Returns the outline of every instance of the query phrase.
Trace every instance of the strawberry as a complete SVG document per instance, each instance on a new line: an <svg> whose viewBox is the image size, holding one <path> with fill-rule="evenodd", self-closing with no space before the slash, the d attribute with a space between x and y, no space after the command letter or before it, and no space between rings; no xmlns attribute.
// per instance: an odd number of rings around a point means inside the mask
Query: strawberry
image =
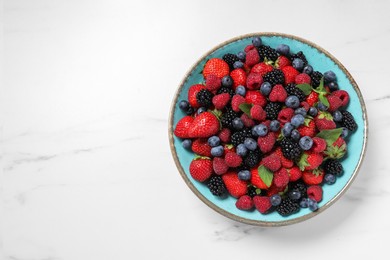
<svg viewBox="0 0 390 260"><path fill-rule="evenodd" d="M217 91L221 86L221 79L216 76L217 75L209 74L205 79L205 88L210 91L213 92Z"/></svg>
<svg viewBox="0 0 390 260"><path fill-rule="evenodd" d="M296 76L299 75L299 71L297 71L294 67L290 66L286 66L282 68L281 69L285 77L285 84L287 84L294 83L295 81Z"/></svg>
<svg viewBox="0 0 390 260"><path fill-rule="evenodd" d="M203 138L209 137L216 134L219 130L220 126L220 122L214 114L210 112L204 112L200 114L193 120L193 121L188 132L189 137L194 138L198 137Z"/></svg>
<svg viewBox="0 0 390 260"><path fill-rule="evenodd" d="M238 209L243 210L249 210L253 209L254 205L252 198L248 195L244 195L240 197L239 198L235 204Z"/></svg>
<svg viewBox="0 0 390 260"><path fill-rule="evenodd" d="M249 50L246 54L245 64L250 67L254 66L255 64L259 63L260 59L259 53L258 53L257 49L251 49L253 50Z"/></svg>
<svg viewBox="0 0 390 260"><path fill-rule="evenodd" d="M253 197L253 201L256 208L259 212L263 214L267 213L267 212L272 206L271 201L270 203L270 198L267 196L259 196L257 195Z"/></svg>
<svg viewBox="0 0 390 260"><path fill-rule="evenodd" d="M225 156L225 161L228 166L234 168L234 167L238 167L242 162L242 158L234 152L227 152Z"/></svg>
<svg viewBox="0 0 390 260"><path fill-rule="evenodd" d="M279 157L281 161L282 167L286 168L290 168L293 167L294 163L294 162L286 158L283 154L281 147L277 147L275 151L274 150L274 154L278 156ZM276 141L276 138L275 139Z"/></svg>
<svg viewBox="0 0 390 260"><path fill-rule="evenodd" d="M298 127L297 129L302 137L305 136L314 137L316 133L317 132L316 127L314 120L305 120L305 124Z"/></svg>
<svg viewBox="0 0 390 260"><path fill-rule="evenodd" d="M347 91L341 90L337 90L333 92L332 91L332 95L334 95L340 98L342 102L341 106L343 107L347 105L349 102L349 95Z"/></svg>
<svg viewBox="0 0 390 260"><path fill-rule="evenodd" d="M238 179L238 174L235 172L231 171L224 174L222 176L223 181L230 195L234 197L238 198L246 194L247 192L247 182L246 182L242 180Z"/></svg>
<svg viewBox="0 0 390 260"><path fill-rule="evenodd" d="M332 94L326 97L329 103L328 111L331 112L333 112L339 109L342 105L342 100L338 97Z"/></svg>
<svg viewBox="0 0 390 260"><path fill-rule="evenodd" d="M297 166L293 166L292 168L288 169L287 170L289 174L289 180L292 182L299 180L302 176L302 172L300 170Z"/></svg>
<svg viewBox="0 0 390 260"><path fill-rule="evenodd" d="M285 107L287 108L282 109L279 113L277 118L281 125L283 127L285 123L290 122L292 117L294 116L294 109Z"/></svg>
<svg viewBox="0 0 390 260"><path fill-rule="evenodd" d="M188 133L192 123L193 123L194 119L193 117L189 116L185 116L179 120L174 131L174 135L180 138L189 138L189 134Z"/></svg>
<svg viewBox="0 0 390 260"><path fill-rule="evenodd" d="M255 120L262 121L266 119L266 113L264 109L259 105L253 105L251 109L250 108L250 113L251 117Z"/></svg>
<svg viewBox="0 0 390 260"><path fill-rule="evenodd" d="M257 73L250 73L247 77L246 85L248 89L252 90L256 90L260 89L261 84L263 83L263 79L261 75Z"/></svg>
<svg viewBox="0 0 390 260"><path fill-rule="evenodd" d="M206 138L198 138L193 141L192 144L191 148L194 153L199 155L204 156L211 157L211 147L208 143L208 139Z"/></svg>
<svg viewBox="0 0 390 260"><path fill-rule="evenodd" d="M241 104L245 103L246 100L245 99L243 96L237 94L232 97L231 106L233 110L233 111L237 112L240 112L241 111L239 107Z"/></svg>
<svg viewBox="0 0 390 260"><path fill-rule="evenodd" d="M323 170L322 170L318 168L319 169L317 169L313 171L304 171L302 174L302 180L308 185L316 185L321 184L323 180L324 174Z"/></svg>
<svg viewBox="0 0 390 260"><path fill-rule="evenodd" d="M323 194L323 190L321 186L317 185L312 185L307 188L307 194L309 198L315 200L316 202L320 202L322 199Z"/></svg>
<svg viewBox="0 0 390 260"><path fill-rule="evenodd" d="M308 74L304 73L302 73L298 74L295 78L295 83L298 84L311 84L311 78Z"/></svg>
<svg viewBox="0 0 390 260"><path fill-rule="evenodd" d="M307 170L313 170L317 168L321 165L323 161L323 157L321 154L317 153L312 153L306 152L304 153L303 153L300 159L297 164L299 167L301 171Z"/></svg>
<svg viewBox="0 0 390 260"><path fill-rule="evenodd" d="M291 62L290 59L284 56L279 56L277 60L276 61L276 66L280 69L281 69L287 66L291 66Z"/></svg>
<svg viewBox="0 0 390 260"><path fill-rule="evenodd" d="M273 69L272 65L261 62L263 63L259 63L253 66L250 72L259 74L263 77L266 73L271 72Z"/></svg>
<svg viewBox="0 0 390 260"><path fill-rule="evenodd" d="M275 136L272 132L268 132L267 135L266 135L262 137L258 137L257 142L260 149L262 153L266 153L270 152L273 148L276 142L276 140Z"/></svg>
<svg viewBox="0 0 390 260"><path fill-rule="evenodd" d="M306 101L310 106L314 106L314 104L318 102L319 97L318 93L317 93L313 91L306 97Z"/></svg>
<svg viewBox="0 0 390 260"><path fill-rule="evenodd" d="M320 153L324 151L326 149L327 145L325 140L321 138L317 137L313 137L312 140L313 140L313 144L311 150L312 151L316 153Z"/></svg>
<svg viewBox="0 0 390 260"><path fill-rule="evenodd" d="M260 189L268 189L268 187L259 176L258 167L257 167L250 169L251 173L251 177L250 182L256 187Z"/></svg>
<svg viewBox="0 0 390 260"><path fill-rule="evenodd" d="M213 162L213 168L214 172L218 175L221 175L227 172L229 168L229 166L227 166L224 159L219 157L214 157Z"/></svg>
<svg viewBox="0 0 390 260"><path fill-rule="evenodd" d="M197 100L196 96L199 91L206 88L205 87L205 86L201 84L195 84L190 87L188 91L188 100L191 106L195 108L201 107Z"/></svg>
<svg viewBox="0 0 390 260"><path fill-rule="evenodd" d="M280 169L281 165L281 161L279 157L276 155L272 154L268 156L263 158L261 162L262 166L263 165L271 171L275 172L276 171Z"/></svg>
<svg viewBox="0 0 390 260"><path fill-rule="evenodd" d="M317 128L320 131L327 129L332 129L336 128L336 125L331 114L327 112L323 111L322 111L318 113L319 114L315 117L314 121Z"/></svg>
<svg viewBox="0 0 390 260"><path fill-rule="evenodd" d="M225 144L223 147L224 151L224 155L225 155L229 152L233 152L234 153L236 152L235 147L231 144Z"/></svg>
<svg viewBox="0 0 390 260"><path fill-rule="evenodd" d="M231 134L231 130L227 128L223 128L219 133L218 136L222 142L226 143L230 143Z"/></svg>
<svg viewBox="0 0 390 260"><path fill-rule="evenodd" d="M267 196L269 196L269 197L275 194L282 193L283 193L286 187L277 187L273 182L272 185L268 188L267 192Z"/></svg>
<svg viewBox="0 0 390 260"><path fill-rule="evenodd" d="M228 104L230 100L230 96L229 93L223 93L216 95L212 98L212 102L216 109L221 110Z"/></svg>
<svg viewBox="0 0 390 260"><path fill-rule="evenodd" d="M246 93L245 98L246 102L255 105L259 105L262 107L263 107L267 104L267 100L266 99L259 91L253 90L248 90Z"/></svg>
<svg viewBox="0 0 390 260"><path fill-rule="evenodd" d="M254 120L247 115L248 114L243 113L240 118L242 121L245 127L252 128L255 124Z"/></svg>
<svg viewBox="0 0 390 260"><path fill-rule="evenodd" d="M347 146L345 140L340 137L332 144L333 145L328 146L324 152L325 156L334 159L339 159L343 157L347 151Z"/></svg>
<svg viewBox="0 0 390 260"><path fill-rule="evenodd" d="M217 58L212 58L208 60L204 66L203 70L202 74L203 73L204 78L207 78L207 76L212 74L213 75L217 76L218 78L222 78L227 75L229 75L230 69L229 71L229 66L223 59Z"/></svg>
<svg viewBox="0 0 390 260"><path fill-rule="evenodd" d="M275 172L273 176L273 182L275 186L279 188L286 187L286 186L289 182L289 174L287 170L288 169L282 168L281 169Z"/></svg>
<svg viewBox="0 0 390 260"><path fill-rule="evenodd" d="M190 174L192 178L200 182L202 182L206 181L210 177L213 172L213 167L212 162L209 158L205 157L198 157L191 161L189 168Z"/></svg>
<svg viewBox="0 0 390 260"><path fill-rule="evenodd" d="M231 71L230 75L233 81L233 89L235 90L237 86L241 85L245 86L247 79L246 73L242 68L238 68Z"/></svg>
<svg viewBox="0 0 390 260"><path fill-rule="evenodd" d="M269 95L269 100L272 102L285 102L285 101L287 97L287 93L285 89L282 84L276 84L272 89Z"/></svg>

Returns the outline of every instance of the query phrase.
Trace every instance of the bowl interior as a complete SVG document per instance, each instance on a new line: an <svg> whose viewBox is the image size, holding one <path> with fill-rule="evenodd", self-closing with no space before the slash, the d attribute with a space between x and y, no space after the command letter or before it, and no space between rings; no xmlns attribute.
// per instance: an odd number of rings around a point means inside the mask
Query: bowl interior
<svg viewBox="0 0 390 260"><path fill-rule="evenodd" d="M241 222L258 225L284 225L298 222L311 217L322 211L332 204L346 189L354 178L357 172L364 154L366 141L367 122L364 102L360 92L356 84L346 69L337 60L324 50L312 43L300 38L294 36L273 34L253 34L236 38L221 45L215 48L199 60L187 74L179 88L172 105L170 124L170 139L172 152L180 173L188 185L197 196L204 202L218 212L228 217ZM239 210L235 206L236 199L230 196L227 198L221 199L211 194L206 185L192 179L189 173L189 166L194 156L193 153L184 149L181 144L181 140L172 134L172 130L177 123L185 114L179 109L178 104L182 99L187 99L187 93L190 86L194 84L203 83L204 81L201 71L205 63L209 58L216 57L221 57L226 53L236 53L243 50L251 41L254 35L261 36L263 43L274 48L281 43L289 45L292 53L302 51L306 56L309 63L316 70L323 72L331 70L337 75L337 81L341 89L348 91L350 97L350 101L347 109L353 114L358 126L357 131L350 136L347 141L348 149L347 155L343 158L342 163L344 170L344 174L337 178L336 184L323 186L323 199L319 204L320 208L317 212L312 212L308 209L301 209L298 213L285 217L280 216L276 211L265 215L261 214L257 211L248 212Z"/></svg>

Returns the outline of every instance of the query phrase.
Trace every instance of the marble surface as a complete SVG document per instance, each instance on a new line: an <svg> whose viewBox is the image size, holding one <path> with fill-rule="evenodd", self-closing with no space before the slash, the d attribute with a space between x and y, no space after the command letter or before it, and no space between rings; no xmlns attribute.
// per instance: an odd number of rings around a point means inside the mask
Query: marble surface
<svg viewBox="0 0 390 260"><path fill-rule="evenodd" d="M390 91L388 85L388 60L390 56L390 1L300 1L293 4L289 1L185 1L19 0L5 0L2 5L0 122L1 126L0 147L1 151L0 194L0 259L8 260L199 259L252 259L256 258L279 259L328 259L330 252L346 259L387 254L387 236L389 232L390 179L388 162L390 141L387 134L390 128ZM368 151L359 175L343 197L323 213L302 223L278 228L260 228L237 223L218 214L201 202L187 187L177 171L170 153L167 134L169 109L174 94L184 74L201 55L212 47L235 36L258 31L272 31L294 34L315 42L338 58L351 73L359 85L367 106L369 122Z"/></svg>

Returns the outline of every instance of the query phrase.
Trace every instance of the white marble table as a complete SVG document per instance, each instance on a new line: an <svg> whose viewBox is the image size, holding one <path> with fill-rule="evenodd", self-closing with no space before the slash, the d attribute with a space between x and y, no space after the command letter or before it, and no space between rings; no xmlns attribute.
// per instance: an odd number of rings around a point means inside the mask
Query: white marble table
<svg viewBox="0 0 390 260"><path fill-rule="evenodd" d="M15 260L208 259L328 259L331 252L349 259L387 254L387 244L390 227L388 215L390 199L389 151L390 109L389 67L390 49L390 1L298 1L270 1L266 4L259 1L187 1L130 1L74 0L68 1L36 0L6 0L2 11L2 80L0 98L1 150L0 199L0 260ZM167 128L170 104L177 87L186 71L208 49L235 36L256 31L274 31L298 35L316 43L329 51L345 65L359 84L367 105L370 128L367 157L357 178L345 195L331 207L316 217L299 224L277 228L260 228L237 223L220 215L207 207L188 189L176 169L169 150Z"/></svg>

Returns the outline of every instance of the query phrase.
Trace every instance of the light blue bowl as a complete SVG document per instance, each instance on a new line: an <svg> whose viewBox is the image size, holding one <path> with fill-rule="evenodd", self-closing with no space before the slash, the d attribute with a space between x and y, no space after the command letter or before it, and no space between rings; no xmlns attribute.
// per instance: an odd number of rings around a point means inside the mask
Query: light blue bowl
<svg viewBox="0 0 390 260"><path fill-rule="evenodd" d="M236 37L217 46L200 58L185 76L177 91L172 104L169 123L169 135L171 151L178 170L189 188L206 204L219 213L234 220L244 223L262 226L278 226L296 223L312 217L323 211L335 202L346 190L355 178L365 154L366 147L368 126L366 110L363 98L357 85L350 74L339 61L326 51L317 45L306 40L295 36L276 33L255 33ZM350 136L348 142L348 155L341 161L344 168L344 174L337 178L336 184L323 186L323 199L319 204L319 208L315 213L307 209L302 209L297 213L283 218L276 212L264 215L255 210L250 212L238 210L235 206L236 199L232 197L221 199L211 194L206 185L194 180L189 173L189 166L195 154L184 149L181 144L181 140L173 135L173 128L184 115L178 105L181 99L187 99L187 92L191 85L204 82L201 72L206 61L213 57L221 57L226 53L236 53L243 50L251 41L254 36L260 36L264 44L274 47L281 43L289 45L292 53L303 51L309 63L317 70L323 72L330 70L335 72L340 89L347 90L351 98L347 109L352 113L358 125L357 131Z"/></svg>

